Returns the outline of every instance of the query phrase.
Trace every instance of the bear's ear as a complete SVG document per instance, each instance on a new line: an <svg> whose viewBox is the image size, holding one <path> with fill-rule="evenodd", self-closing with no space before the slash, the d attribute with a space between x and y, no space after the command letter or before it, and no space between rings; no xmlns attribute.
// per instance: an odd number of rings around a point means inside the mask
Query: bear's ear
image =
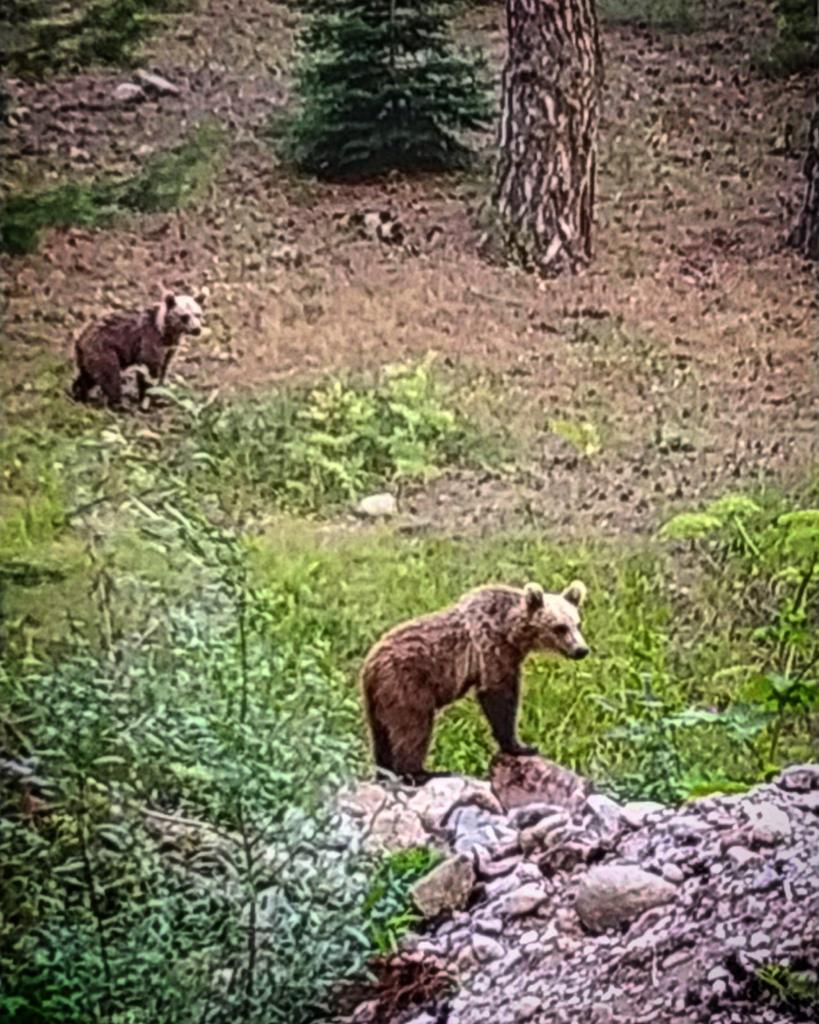
<svg viewBox="0 0 819 1024"><path fill-rule="evenodd" d="M587 588L580 580L574 580L567 586L562 595L567 601L577 607L581 605L585 599L587 594Z"/></svg>
<svg viewBox="0 0 819 1024"><path fill-rule="evenodd" d="M172 309L175 304L175 296L172 292L165 293L164 301L167 309Z"/></svg>
<svg viewBox="0 0 819 1024"><path fill-rule="evenodd" d="M196 296L196 300L199 305L204 305L207 301L209 297L209 289L205 285Z"/></svg>
<svg viewBox="0 0 819 1024"><path fill-rule="evenodd" d="M538 583L530 582L524 586L524 594L527 610L531 613L543 607L545 597L543 588Z"/></svg>

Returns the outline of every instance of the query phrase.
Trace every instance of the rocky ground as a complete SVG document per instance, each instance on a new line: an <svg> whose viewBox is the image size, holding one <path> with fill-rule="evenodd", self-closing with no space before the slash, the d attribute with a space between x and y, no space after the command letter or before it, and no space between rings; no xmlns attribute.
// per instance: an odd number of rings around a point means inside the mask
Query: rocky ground
<svg viewBox="0 0 819 1024"><path fill-rule="evenodd" d="M6 302L3 399L27 407L19 392L38 358L60 359L68 381L70 338L89 318L112 306L143 303L159 286L211 289L210 337L178 361L177 371L203 395L258 391L327 373L373 371L386 362L417 358L430 350L485 397L474 413L504 423L513 439L516 471L487 477L456 471L406 497L408 513L446 528L482 532L533 521L555 531L631 532L652 529L669 511L729 489L798 480L817 457L816 275L782 245L803 195L801 158L815 76L769 81L752 70L751 55L773 25L765 4L725 2L689 35L674 35L621 24L605 27L606 93L601 129L595 261L586 275L548 284L486 258L479 209L488 189L494 144L492 131L477 139L484 167L472 177L395 179L342 187L295 176L278 159L276 119L288 105L296 12L275 0L250 0L240 11L224 0L203 0L145 47L144 67L167 78L177 91L157 91L129 72L95 71L35 83L11 80L1 185L10 189L101 173L131 173L202 120L216 117L230 136L229 154L208 195L191 209L136 218L104 230L51 231L38 255L0 259ZM468 11L458 24L462 38L486 45L497 79L504 51L503 5L485 4ZM400 243L345 229L351 215L368 210L391 211L404 227ZM589 429L595 442L581 451L552 428L560 420Z"/></svg>
<svg viewBox="0 0 819 1024"><path fill-rule="evenodd" d="M422 841L436 843L450 856L414 888L414 901L426 918L426 927L395 956L378 965L376 983L343 1018L351 1024L549 1024L621 1024L699 1022L714 1024L773 1024L814 1020L819 998L819 767L790 767L771 782L743 795L708 797L676 808L644 803L621 805L592 791L587 781L539 758L497 758L489 784L456 778L434 780L415 792L368 784L344 799L344 811L372 846L389 849ZM793 983L797 975L807 983L800 995Z"/></svg>

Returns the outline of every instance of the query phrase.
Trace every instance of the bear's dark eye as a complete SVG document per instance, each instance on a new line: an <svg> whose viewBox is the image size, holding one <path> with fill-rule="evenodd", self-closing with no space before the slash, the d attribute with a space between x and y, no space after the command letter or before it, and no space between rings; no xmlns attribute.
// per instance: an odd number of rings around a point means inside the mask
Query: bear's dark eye
<svg viewBox="0 0 819 1024"><path fill-rule="evenodd" d="M554 633L559 636L566 636L569 632L569 627L564 624L559 624L554 627Z"/></svg>
<svg viewBox="0 0 819 1024"><path fill-rule="evenodd" d="M186 324L190 322L190 315L188 314L183 314L181 318L182 322Z"/></svg>

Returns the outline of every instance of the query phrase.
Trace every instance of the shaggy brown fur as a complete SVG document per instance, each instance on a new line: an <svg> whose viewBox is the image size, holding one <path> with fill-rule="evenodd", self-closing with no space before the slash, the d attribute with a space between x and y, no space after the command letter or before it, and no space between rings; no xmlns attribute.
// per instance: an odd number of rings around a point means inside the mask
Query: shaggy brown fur
<svg viewBox="0 0 819 1024"><path fill-rule="evenodd" d="M501 751L513 754L535 753L534 748L521 745L516 733L522 663L532 651L553 651L572 658L582 658L589 652L579 629L579 607L585 594L584 585L575 580L562 594L547 594L535 583L521 590L500 586L487 586L467 594L454 606L400 625L385 635L371 650L363 666L361 679L376 766L418 782L427 776L423 769L436 711L462 697L473 687Z"/></svg>
<svg viewBox="0 0 819 1024"><path fill-rule="evenodd" d="M149 384L146 372L152 384L162 384L171 359L183 334L198 335L201 331L202 310L193 297L167 294L161 303L137 312L113 313L86 328L76 340L75 353L79 373L72 385L72 396L79 401L86 401L94 385L100 386L110 408L122 405L122 370L132 366L141 366L137 379L140 404L145 409Z"/></svg>

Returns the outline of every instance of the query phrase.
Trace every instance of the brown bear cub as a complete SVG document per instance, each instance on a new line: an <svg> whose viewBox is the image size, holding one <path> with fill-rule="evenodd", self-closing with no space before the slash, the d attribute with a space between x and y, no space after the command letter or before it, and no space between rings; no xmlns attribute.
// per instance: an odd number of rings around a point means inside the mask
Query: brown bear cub
<svg viewBox="0 0 819 1024"><path fill-rule="evenodd" d="M574 581L560 594L546 593L538 584L530 583L523 589L489 585L466 594L454 606L395 627L372 648L364 663L361 679L376 766L418 784L430 776L423 769L436 711L465 695L473 687L499 748L506 753L520 755L538 752L519 743L516 730L522 664L531 651L554 652L573 659L583 658L590 652L579 628L579 608L587 592L582 582Z"/></svg>
<svg viewBox="0 0 819 1024"><path fill-rule="evenodd" d="M169 293L157 304L140 311L113 313L86 328L76 340L75 353L79 373L72 386L72 396L79 401L86 401L92 388L99 385L110 408L120 407L122 400L122 370L132 366L138 367L137 377L138 395L141 408L146 409L149 403L148 394L149 384L162 384L170 362L183 334L197 335L201 333L203 314L199 301L188 295L176 295Z"/></svg>

